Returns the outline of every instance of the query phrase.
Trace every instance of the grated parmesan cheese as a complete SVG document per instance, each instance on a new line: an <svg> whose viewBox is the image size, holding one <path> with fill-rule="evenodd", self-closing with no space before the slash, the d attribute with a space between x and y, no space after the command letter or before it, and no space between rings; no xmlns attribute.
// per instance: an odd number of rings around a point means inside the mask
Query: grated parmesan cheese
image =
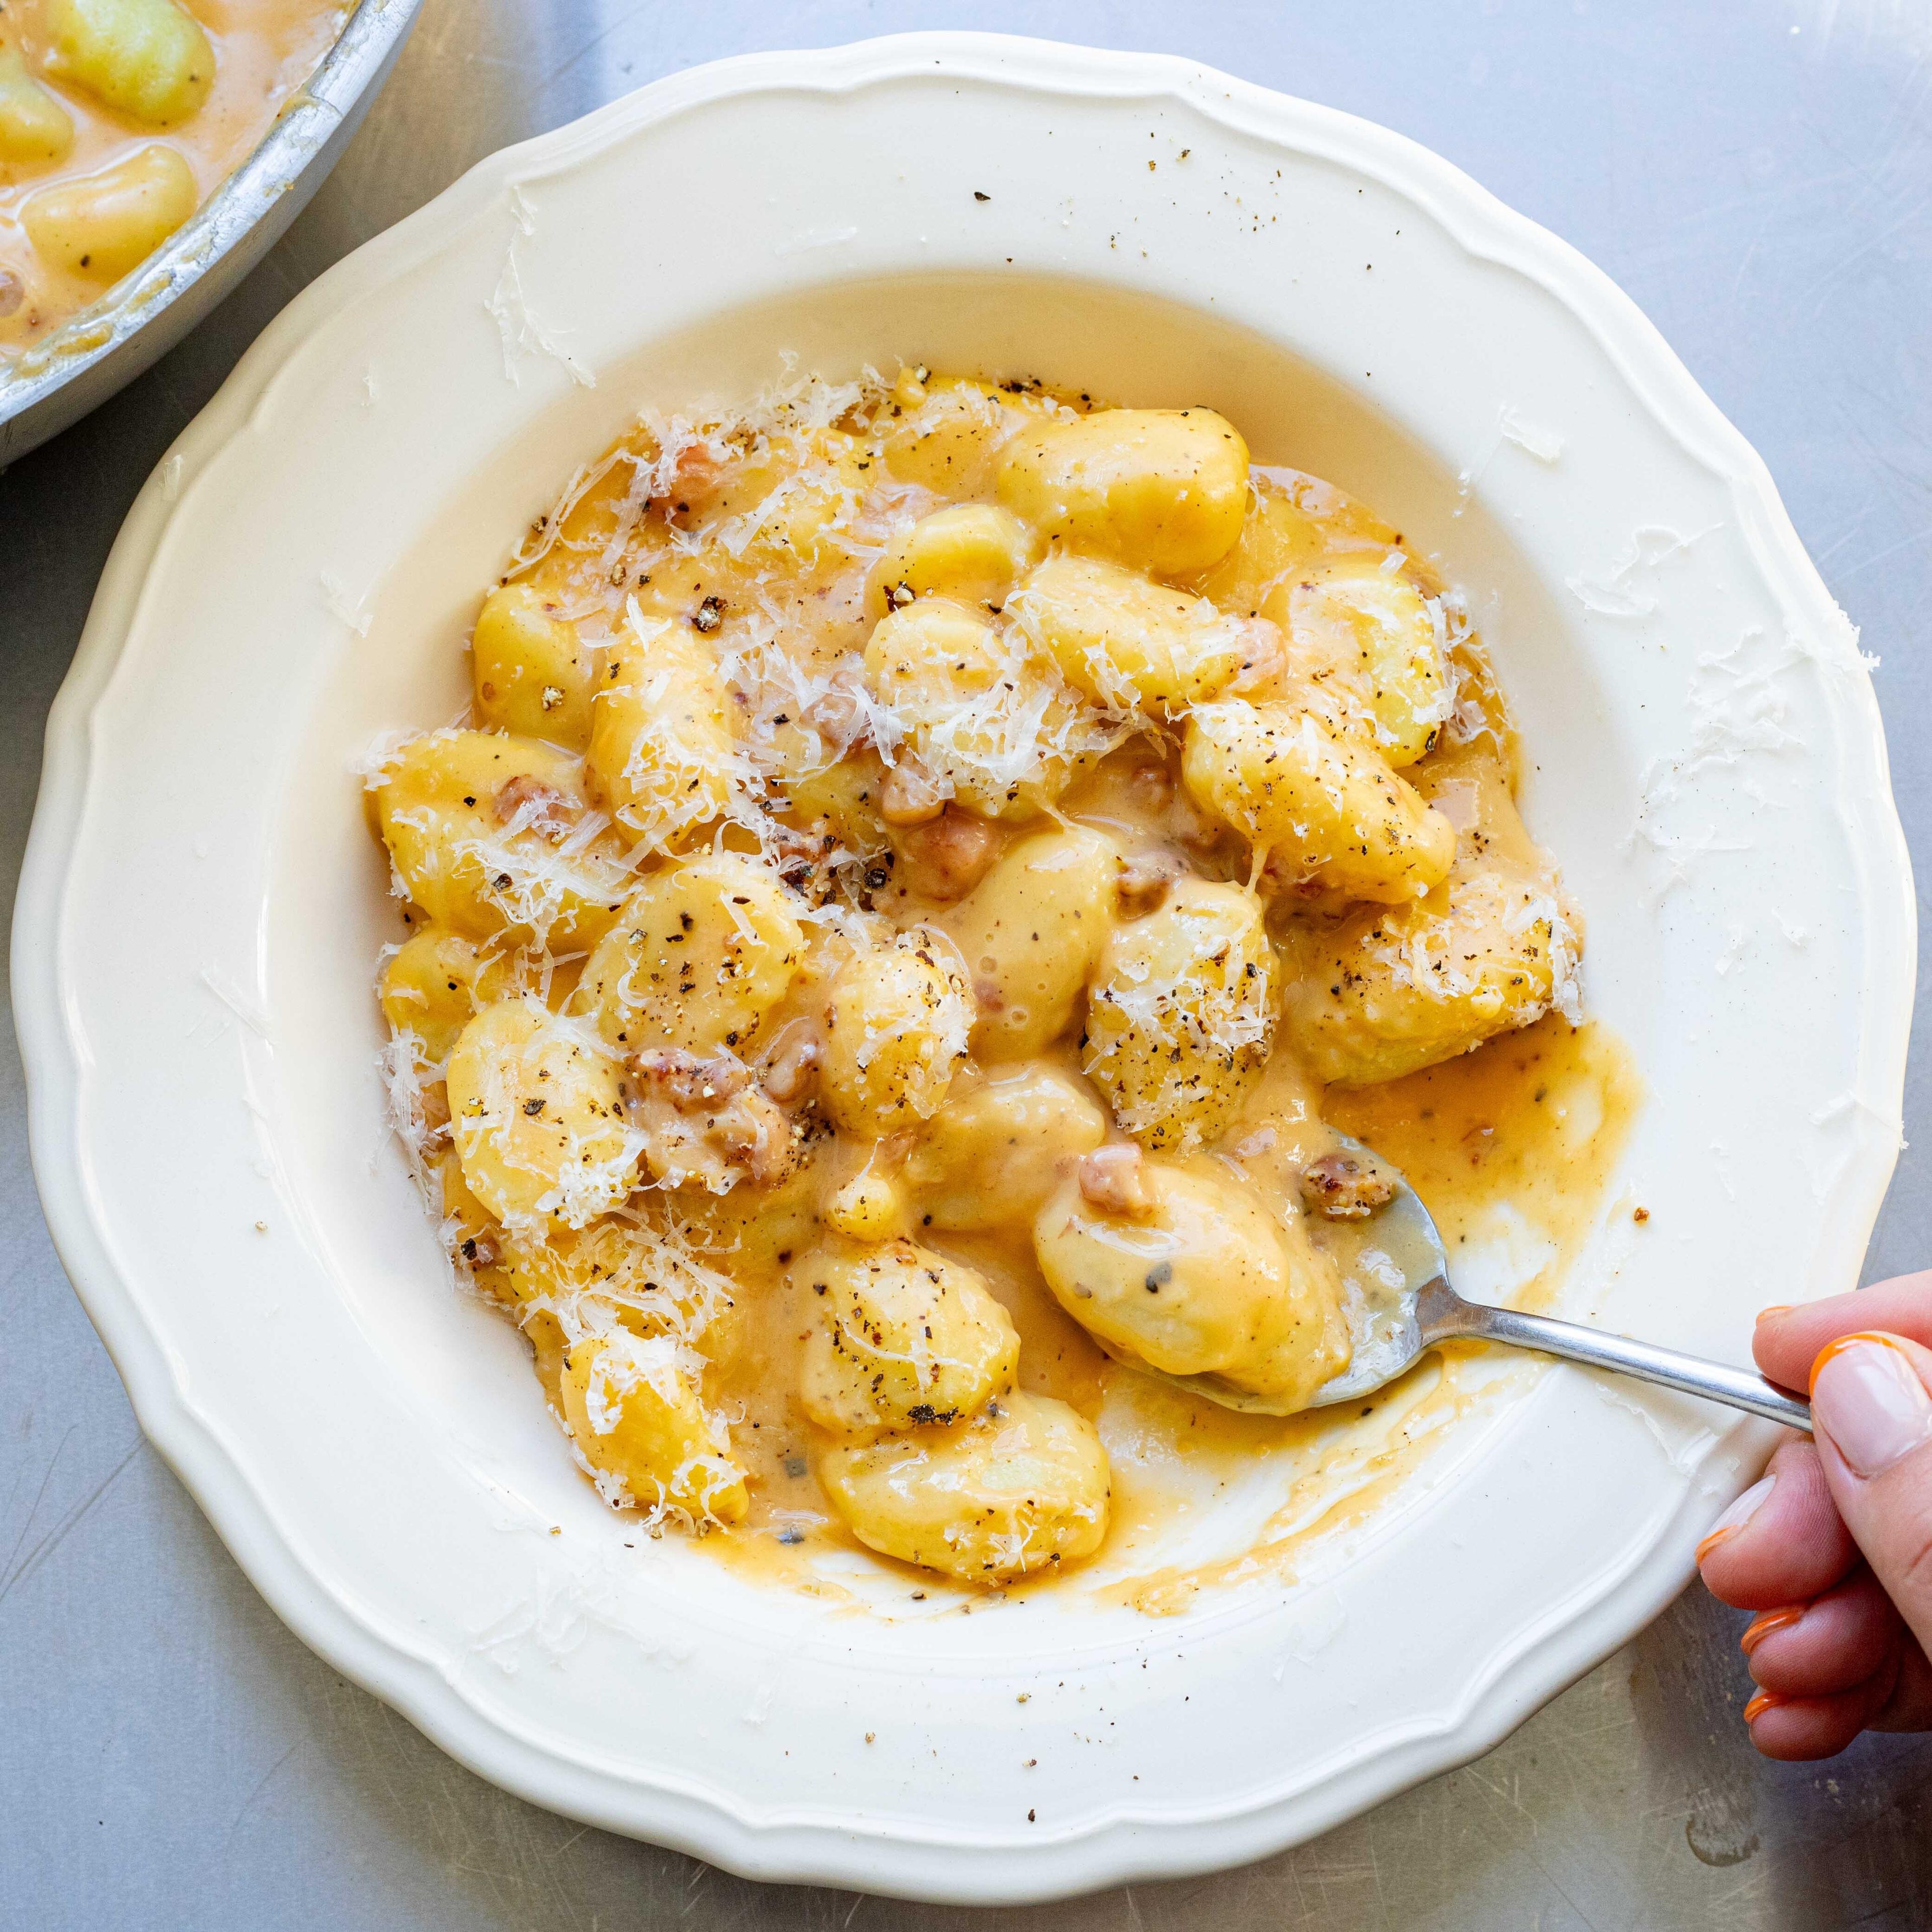
<svg viewBox="0 0 1932 1932"><path fill-rule="evenodd" d="M1366 908L1292 862L1277 832L1198 788L1181 748L1216 707L1232 717L1269 708L1250 785L1286 797L1279 760L1294 752L1310 774L1303 817L1340 796L1336 721L1358 727L1372 805L1401 800L1408 781L1368 710L1372 681L1294 628L1285 540L1228 580L1260 587L1232 603L1182 592L1130 557L1096 567L1008 494L1008 439L1088 412L1018 380L992 387L904 370L836 383L795 362L742 410L647 408L614 448L580 466L508 558L500 581L529 585L550 642L490 676L540 674L551 748L524 740L513 758L471 714L374 743L356 768L405 862L390 874L406 920L435 942L411 956L379 1070L389 1122L461 1279L508 1307L531 1340L572 1454L612 1505L655 1532L737 1522L747 1508L788 1543L818 1520L810 1508L776 1509L774 1454L796 1388L747 1402L739 1326L770 1307L784 1271L834 1228L862 1248L914 1225L922 1160L958 1089L990 1106L1003 1042L1052 1055L1090 1127L1074 1156L1025 1123L998 1171L1019 1190L1063 1178L1101 1121L1144 1155L1212 1156L1286 1037L1311 1066L1358 1042L1420 1040L1430 1060L1545 1012L1581 1016L1579 932L1551 870L1515 866L1487 853L1484 809L1444 798L1461 842L1451 879L1424 901ZM1406 612L1408 658L1443 675L1402 728L1506 766L1514 738L1466 598L1437 586L1390 530L1328 486L1301 478L1291 493L1324 548L1313 572L1353 566ZM1098 1542L1105 1520L1105 1454L1073 1412L1004 1394L969 1414L985 1437L959 1466L979 1480L1008 1437L1053 1438L1065 1486L982 1521L955 1514L920 1531L940 1567L987 1582L1054 1564ZM839 1315L834 1348L933 1388L974 1359L949 1330L908 1330L902 1346ZM741 1010L721 994L761 940L754 884L791 922L770 1003ZM1012 886L1018 840L1055 822L1089 854L1081 887L1034 872ZM498 294L507 364L530 352L568 358L528 315L512 250ZM733 855L707 925L662 888L676 868ZM994 565L958 562L962 512L1007 530ZM1089 583L1077 624L1048 580ZM838 1508L879 1492L854 1462ZM1336 1008L1311 1017L1303 997L1318 986Z"/></svg>

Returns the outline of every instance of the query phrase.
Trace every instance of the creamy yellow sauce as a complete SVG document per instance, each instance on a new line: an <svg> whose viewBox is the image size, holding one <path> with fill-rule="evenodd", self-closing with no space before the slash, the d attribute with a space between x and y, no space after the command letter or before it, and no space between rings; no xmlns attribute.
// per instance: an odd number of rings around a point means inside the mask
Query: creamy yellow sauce
<svg viewBox="0 0 1932 1932"><path fill-rule="evenodd" d="M1100 410L1086 398L905 373L892 385L805 388L736 422L647 422L578 476L483 607L472 652L476 706L456 728L386 752L369 781L372 824L391 851L408 944L382 969L399 1123L460 1265L519 1319L550 1403L607 1499L684 1528L740 1574L856 1604L896 1576L909 1597L970 1610L979 1586L1093 1589L1153 1615L1181 1610L1204 1588L1295 1575L1309 1551L1382 1508L1455 1421L1504 1386L1453 1349L1358 1403L1292 1416L1240 1414L1143 1371L1194 1350L1210 1383L1292 1406L1347 1363L1348 1302L1376 1223L1324 1219L1306 1173L1349 1133L1405 1172L1437 1220L1460 1286L1532 1304L1550 1297L1600 1216L1639 1096L1626 1054L1577 1005L1578 922L1516 810L1516 734L1467 614L1391 526L1316 478L1257 464L1218 416ZM837 1338L849 1271L910 1268L939 1283L924 1334L963 1394L906 1408L884 1384L931 1353L878 1302L865 1385ZM994 1440L1045 1456L1000 1530L944 1497ZM1030 1141L1005 1126L1023 1084L1059 1109ZM1172 1264L1137 1262L1150 1232L1188 1226ZM1298 758L1330 777L1288 790Z"/></svg>
<svg viewBox="0 0 1932 1932"><path fill-rule="evenodd" d="M49 71L50 32L44 0L7 0L0 8L0 62L17 53L32 82L52 97L72 127L70 144L57 159L8 158L0 141L0 357L26 349L96 300L125 271L50 259L29 236L23 217L30 199L50 189L82 184L154 147L180 157L192 177L194 203L204 201L252 152L336 40L351 8L342 0L182 0L184 9L204 31L214 55L212 83L197 109L177 124L146 124L108 104L89 88Z"/></svg>
<svg viewBox="0 0 1932 1932"><path fill-rule="evenodd" d="M1058 1306L1040 1281L1022 1232L942 1244L984 1269L1022 1330L1023 1385L1067 1402L1101 1424L1114 1453L1112 1524L1093 1568L1107 1574L1100 1593L1153 1616L1179 1613L1204 1589L1266 1580L1288 1584L1317 1546L1359 1527L1389 1502L1460 1418L1525 1388L1532 1370L1496 1378L1495 1352L1463 1343L1432 1352L1402 1379L1362 1403L1280 1419L1238 1414L1113 1363ZM1612 1178L1642 1096L1628 1050L1598 1022L1574 1028L1555 1016L1444 1064L1375 1088L1330 1090L1316 1097L1317 1115L1372 1146L1403 1171L1430 1211L1451 1259L1497 1239L1499 1214L1542 1259L1508 1298L1518 1308L1546 1308L1608 1204ZM739 1574L854 1603L817 1567L826 1550L860 1550L812 1478L815 1435L793 1401L798 1326L808 1312L782 1294L750 1312L760 1341L723 1384L749 1414L786 1418L776 1436L757 1431L761 1476L746 1525L704 1539L704 1550ZM1238 1548L1200 1564L1166 1563L1160 1550L1219 1494L1253 1482L1260 1478L1281 1500ZM948 1587L926 1571L895 1564L910 1591L936 1600ZM803 1534L800 1544L777 1540L788 1528Z"/></svg>
<svg viewBox="0 0 1932 1932"><path fill-rule="evenodd" d="M1430 1210L1451 1260L1497 1239L1501 1214L1518 1242L1526 1234L1539 1263L1507 1298L1513 1306L1546 1306L1600 1216L1642 1092L1627 1051L1598 1022L1574 1028L1554 1016L1440 1066L1378 1087L1327 1094L1324 1115L1400 1166ZM1268 1577L1289 1582L1316 1545L1358 1526L1385 1504L1464 1414L1526 1383L1521 1372L1495 1384L1493 1351L1458 1343L1438 1351L1371 1402L1274 1422L1216 1411L1220 1420L1171 1418L1167 1442L1137 1485L1132 1479L1106 1556L1130 1566L1133 1538L1157 1544L1186 1496L1158 1472L1206 1460L1232 1481L1244 1460L1263 1454L1278 1464L1284 1499L1245 1549L1210 1564L1158 1570L1114 1587L1112 1593L1154 1615L1184 1610L1200 1588Z"/></svg>

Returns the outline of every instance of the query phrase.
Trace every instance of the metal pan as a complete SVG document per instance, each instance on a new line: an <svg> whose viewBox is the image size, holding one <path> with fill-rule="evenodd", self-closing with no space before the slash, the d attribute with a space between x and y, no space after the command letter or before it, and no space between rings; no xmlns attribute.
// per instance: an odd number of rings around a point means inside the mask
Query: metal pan
<svg viewBox="0 0 1932 1932"><path fill-rule="evenodd" d="M147 368L212 310L267 252L326 178L388 74L418 12L420 0L362 0L331 52L251 155L165 244L100 298L10 362L0 362L0 468L69 425Z"/></svg>

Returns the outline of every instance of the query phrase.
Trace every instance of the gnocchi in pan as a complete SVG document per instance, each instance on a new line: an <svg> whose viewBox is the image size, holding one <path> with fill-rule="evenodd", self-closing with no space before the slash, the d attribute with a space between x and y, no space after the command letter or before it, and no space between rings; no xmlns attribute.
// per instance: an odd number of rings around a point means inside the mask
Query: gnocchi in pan
<svg viewBox="0 0 1932 1932"><path fill-rule="evenodd" d="M352 8L343 0L9 0L0 10L0 357L34 343L134 269L193 215L201 201L249 154L337 38Z"/></svg>
<svg viewBox="0 0 1932 1932"><path fill-rule="evenodd" d="M975 1586L1063 1574L1106 1547L1114 1495L1100 1417L1112 1379L1150 1370L1304 1403L1351 1360L1349 1310L1324 1217L1360 1212L1317 1170L1334 1144L1323 1108L1579 1006L1579 926L1555 871L1515 813L1513 730L1461 602L1370 512L1309 476L1256 464L1235 425L1210 410L1112 410L1045 389L903 370L895 380L798 385L733 418L644 418L540 520L475 616L466 716L383 746L366 783L403 928L378 969L396 1125L460 1273L523 1328L551 1409L579 1466L610 1504L728 1544L841 1544Z"/></svg>

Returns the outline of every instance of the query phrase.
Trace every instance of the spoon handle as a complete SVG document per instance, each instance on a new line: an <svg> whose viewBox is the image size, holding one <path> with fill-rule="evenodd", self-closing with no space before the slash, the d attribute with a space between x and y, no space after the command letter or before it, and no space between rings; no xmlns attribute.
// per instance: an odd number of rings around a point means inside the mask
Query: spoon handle
<svg viewBox="0 0 1932 1932"><path fill-rule="evenodd" d="M1549 1318L1466 1301L1454 1294L1438 1276L1418 1298L1417 1313L1424 1346L1454 1337L1484 1340L1607 1370L1736 1408L1808 1433L1811 1426L1809 1404L1751 1372L1693 1357L1626 1337Z"/></svg>

